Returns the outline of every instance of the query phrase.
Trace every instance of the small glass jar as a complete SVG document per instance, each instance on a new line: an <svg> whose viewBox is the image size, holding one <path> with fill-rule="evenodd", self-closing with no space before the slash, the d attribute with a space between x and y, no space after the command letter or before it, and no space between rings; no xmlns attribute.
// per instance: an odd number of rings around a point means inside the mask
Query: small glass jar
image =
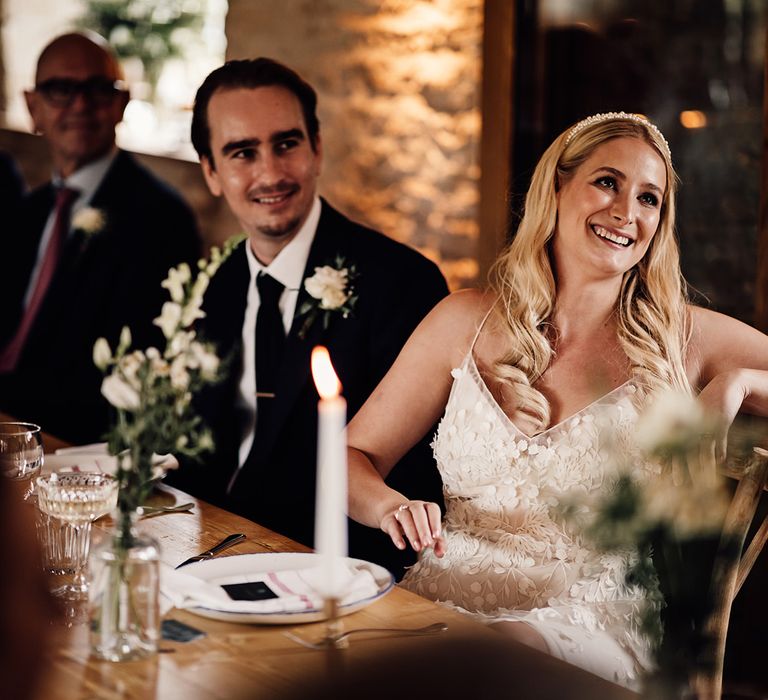
<svg viewBox="0 0 768 700"><path fill-rule="evenodd" d="M160 636L159 585L159 544L155 539L135 529L136 513L116 515L117 526L104 540L92 549L90 560L91 573L90 600L90 629L91 651L93 656L114 662L140 659L156 653Z"/></svg>

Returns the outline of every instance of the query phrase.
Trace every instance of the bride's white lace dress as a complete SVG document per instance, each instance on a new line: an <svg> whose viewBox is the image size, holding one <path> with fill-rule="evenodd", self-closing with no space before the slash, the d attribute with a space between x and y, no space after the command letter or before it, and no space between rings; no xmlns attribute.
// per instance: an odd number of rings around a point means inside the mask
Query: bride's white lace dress
<svg viewBox="0 0 768 700"><path fill-rule="evenodd" d="M470 351L461 367L453 370L454 384L432 448L444 482L446 509L443 530L448 552L439 560L429 548L406 574L402 585L420 595L458 607L486 621L515 620L527 622L543 636L553 654L615 682L634 687L642 668L648 665L648 645L637 629L644 601L641 593L625 584L625 571L631 554L600 554L586 543L562 515L562 504L575 496L588 496L608 487L612 472L611 459L601 447L601 438L609 434L616 449L632 450L634 426L639 415L632 399L637 387L629 381L564 421L531 438L522 433L503 412L484 383Z"/></svg>

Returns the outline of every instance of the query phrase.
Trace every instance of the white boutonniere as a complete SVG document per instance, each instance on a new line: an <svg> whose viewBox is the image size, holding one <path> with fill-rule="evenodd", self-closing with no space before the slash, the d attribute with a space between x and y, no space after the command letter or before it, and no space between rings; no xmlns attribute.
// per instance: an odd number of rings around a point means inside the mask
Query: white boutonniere
<svg viewBox="0 0 768 700"><path fill-rule="evenodd" d="M100 209L92 207L86 207L81 209L73 216L72 223L73 230L82 232L85 241L89 240L103 230L106 224L106 215L104 211Z"/></svg>
<svg viewBox="0 0 768 700"><path fill-rule="evenodd" d="M354 265L346 266L344 258L337 255L333 265L327 265L316 267L312 276L305 279L304 287L311 298L304 302L298 312L299 317L306 316L298 335L302 340L318 316L322 316L323 328L327 330L332 314L340 313L343 318L348 318L352 313L357 300L353 283L357 276Z"/></svg>

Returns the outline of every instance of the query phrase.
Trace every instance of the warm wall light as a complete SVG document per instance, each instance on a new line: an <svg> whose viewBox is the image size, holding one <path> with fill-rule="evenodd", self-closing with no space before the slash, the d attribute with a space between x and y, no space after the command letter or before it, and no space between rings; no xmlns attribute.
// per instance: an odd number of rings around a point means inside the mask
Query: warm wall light
<svg viewBox="0 0 768 700"><path fill-rule="evenodd" d="M689 129L697 129L705 127L707 124L707 118L704 112L696 110L686 110L681 112L680 111L679 119L682 126Z"/></svg>

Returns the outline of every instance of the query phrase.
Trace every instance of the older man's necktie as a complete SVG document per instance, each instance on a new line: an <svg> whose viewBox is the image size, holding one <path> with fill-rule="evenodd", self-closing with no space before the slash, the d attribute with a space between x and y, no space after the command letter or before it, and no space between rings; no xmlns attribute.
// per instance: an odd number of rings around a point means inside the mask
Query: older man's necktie
<svg viewBox="0 0 768 700"><path fill-rule="evenodd" d="M72 205L79 195L78 191L70 188L62 187L57 189L54 210L54 225L38 273L34 288L16 333L0 355L0 372L10 373L15 369L29 333L39 312L58 265L68 233Z"/></svg>
<svg viewBox="0 0 768 700"><path fill-rule="evenodd" d="M256 323L255 353L257 404L257 422L270 411L276 392L276 376L285 343L285 333L279 301L285 286L269 275L261 272L256 279L260 300Z"/></svg>

